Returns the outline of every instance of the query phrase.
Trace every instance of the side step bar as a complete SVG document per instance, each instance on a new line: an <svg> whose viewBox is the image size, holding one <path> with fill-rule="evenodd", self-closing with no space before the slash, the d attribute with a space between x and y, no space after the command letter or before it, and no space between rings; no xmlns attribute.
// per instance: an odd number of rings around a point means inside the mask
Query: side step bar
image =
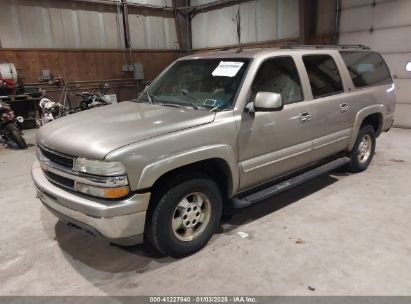
<svg viewBox="0 0 411 304"><path fill-rule="evenodd" d="M337 159L294 177L269 187L257 192L251 194L242 198L233 198L233 207L236 209L246 207L253 204L257 203L274 195L294 187L314 178L329 172L350 162L350 158L346 157L342 157Z"/></svg>

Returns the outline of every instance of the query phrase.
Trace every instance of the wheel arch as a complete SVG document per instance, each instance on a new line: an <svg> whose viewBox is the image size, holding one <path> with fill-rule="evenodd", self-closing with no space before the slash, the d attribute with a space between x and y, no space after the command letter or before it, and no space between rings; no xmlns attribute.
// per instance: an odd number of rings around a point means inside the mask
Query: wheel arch
<svg viewBox="0 0 411 304"><path fill-rule="evenodd" d="M234 158L234 154L230 146L222 145L205 147L184 152L177 155L172 155L147 166L143 170L137 186L138 189L145 189L154 188L166 180L178 174L187 174L191 172L203 173L215 181L218 185L224 198L232 197L238 187L239 175L239 171Z"/></svg>
<svg viewBox="0 0 411 304"><path fill-rule="evenodd" d="M363 109L357 113L352 135L348 149L350 150L353 148L357 138L359 131L364 125L368 124L374 127L375 132L377 138L381 134L384 122L384 117L383 113L384 107L383 105L374 105Z"/></svg>

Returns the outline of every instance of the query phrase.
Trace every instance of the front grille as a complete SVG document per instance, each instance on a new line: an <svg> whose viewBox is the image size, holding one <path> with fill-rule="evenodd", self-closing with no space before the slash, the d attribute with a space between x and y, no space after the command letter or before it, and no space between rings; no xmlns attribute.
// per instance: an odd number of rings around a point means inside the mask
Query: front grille
<svg viewBox="0 0 411 304"><path fill-rule="evenodd" d="M74 181L71 179L58 175L48 171L46 171L44 172L46 176L50 181L62 186L65 187L69 188L74 189Z"/></svg>
<svg viewBox="0 0 411 304"><path fill-rule="evenodd" d="M74 164L74 157L66 156L63 155L59 153L58 154L52 151L44 149L45 148L40 147L41 153L41 154L53 163L54 163L65 168L67 168L72 169Z"/></svg>

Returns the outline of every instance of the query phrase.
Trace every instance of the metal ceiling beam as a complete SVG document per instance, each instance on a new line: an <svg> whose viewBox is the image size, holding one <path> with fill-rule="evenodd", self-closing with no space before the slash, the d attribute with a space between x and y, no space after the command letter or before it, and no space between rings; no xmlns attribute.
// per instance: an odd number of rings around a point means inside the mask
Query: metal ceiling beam
<svg viewBox="0 0 411 304"><path fill-rule="evenodd" d="M187 5L188 1L186 0L172 0L174 12L176 28L177 35L179 47L180 49L190 51L192 43L191 30L191 25L190 10L184 9Z"/></svg>
<svg viewBox="0 0 411 304"><path fill-rule="evenodd" d="M190 10L190 14L193 15L203 12L214 10L226 7L244 3L252 2L256 2L258 0L218 0L213 2L205 4L194 6L187 6L180 9L186 9Z"/></svg>
<svg viewBox="0 0 411 304"><path fill-rule="evenodd" d="M300 44L308 44L310 38L314 33L316 15L317 5L317 0L299 0L299 28Z"/></svg>
<svg viewBox="0 0 411 304"><path fill-rule="evenodd" d="M130 49L131 45L130 38L129 24L128 17L128 8L126 4L126 0L121 0L121 4L123 4L120 8L122 15L123 30L124 36L124 41L125 47L126 49Z"/></svg>
<svg viewBox="0 0 411 304"><path fill-rule="evenodd" d="M130 7L133 7L143 9L159 11L163 11L172 12L174 8L170 7L162 6L158 6L128 2L122 3L122 1L101 0L73 0L71 1L93 4L111 5L113 6L122 5L126 5Z"/></svg>

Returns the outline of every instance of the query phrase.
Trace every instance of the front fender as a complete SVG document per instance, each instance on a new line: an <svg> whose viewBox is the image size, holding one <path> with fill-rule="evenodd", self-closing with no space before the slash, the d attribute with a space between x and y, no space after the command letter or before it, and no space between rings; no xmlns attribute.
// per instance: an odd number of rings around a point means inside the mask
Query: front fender
<svg viewBox="0 0 411 304"><path fill-rule="evenodd" d="M232 149L230 145L209 145L196 148L174 154L150 164L144 167L137 186L137 189L144 189L152 187L153 185L161 176L170 171L197 162L209 159L220 159L226 162L230 170L232 180L231 183L231 192L235 193L237 190L239 178L239 171L236 163L234 151Z"/></svg>
<svg viewBox="0 0 411 304"><path fill-rule="evenodd" d="M372 105L365 108L364 108L357 113L354 125L353 130L352 136L349 145L348 150L351 151L354 146L362 123L366 117L372 114L379 114L381 119L379 128L376 135L379 136L382 130L382 126L384 122L384 118L385 106L382 104L378 104L376 105Z"/></svg>

